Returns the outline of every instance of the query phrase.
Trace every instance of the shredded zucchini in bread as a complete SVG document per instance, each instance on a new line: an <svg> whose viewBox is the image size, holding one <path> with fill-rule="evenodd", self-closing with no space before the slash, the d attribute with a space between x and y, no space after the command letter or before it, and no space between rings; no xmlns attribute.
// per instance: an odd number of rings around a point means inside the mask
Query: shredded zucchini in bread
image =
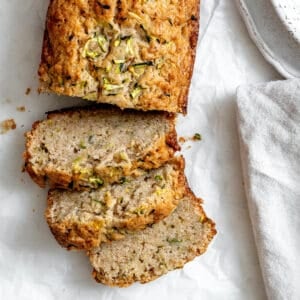
<svg viewBox="0 0 300 300"><path fill-rule="evenodd" d="M40 83L40 90L44 92L52 92L63 95L76 96L93 101L114 104L122 108L132 108L142 110L162 110L172 112L185 112L190 81L192 73L198 33L199 19L199 0L166 0L162 1L146 0L52 0L48 10L41 63L39 69Z"/></svg>

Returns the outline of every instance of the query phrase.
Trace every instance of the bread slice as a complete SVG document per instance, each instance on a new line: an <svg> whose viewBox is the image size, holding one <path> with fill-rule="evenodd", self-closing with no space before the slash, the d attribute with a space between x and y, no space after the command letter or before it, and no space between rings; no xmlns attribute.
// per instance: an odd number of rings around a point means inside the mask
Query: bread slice
<svg viewBox="0 0 300 300"><path fill-rule="evenodd" d="M138 168L147 169L157 168L173 157L175 151L179 149L175 128L175 115L167 113L151 112L122 111L116 108L101 107L68 109L49 113L46 120L34 123L32 130L26 134L26 150L24 154L25 168L36 183L43 188L48 180L52 187L71 188L79 190L85 187L96 188L104 183L110 183L122 181L123 177L139 173Z"/></svg>
<svg viewBox="0 0 300 300"><path fill-rule="evenodd" d="M81 191L53 190L49 190L47 209L45 215L50 228L60 245L69 249L87 249L98 246L101 242L109 240L121 239L127 230L138 230L143 229L146 225L155 223L167 216L175 209L185 190L186 183L184 176L184 163L183 158L179 157L161 167L150 171L144 171L144 174L138 177L127 177L122 184L118 184L106 185L101 188L94 190Z"/></svg>
<svg viewBox="0 0 300 300"><path fill-rule="evenodd" d="M162 110L170 112L186 112L188 90L192 73L198 35L199 17L199 0L178 0L152 1L122 0L92 0L88 1L74 0L52 0L48 10L41 61L39 69L40 85L40 92L52 92L63 95L82 97L92 101L114 104L122 108L132 108L142 110Z"/></svg>
<svg viewBox="0 0 300 300"><path fill-rule="evenodd" d="M129 234L122 240L101 244L101 246L93 249L89 252L90 261L94 269L93 276L98 282L111 286L118 286L122 287L127 286L137 281L144 283L151 281L168 272L177 268L182 268L184 264L205 252L210 242L216 233L214 222L207 218L200 204L201 200L195 198L191 193L187 193L185 197L181 200L176 210L168 217L156 224L143 230Z"/></svg>

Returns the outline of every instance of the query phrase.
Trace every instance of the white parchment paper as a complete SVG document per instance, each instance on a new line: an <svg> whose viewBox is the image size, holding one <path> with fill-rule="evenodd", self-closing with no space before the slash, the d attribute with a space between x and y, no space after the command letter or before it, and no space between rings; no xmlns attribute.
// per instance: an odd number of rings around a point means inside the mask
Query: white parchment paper
<svg viewBox="0 0 300 300"><path fill-rule="evenodd" d="M79 103L79 100L51 95L37 95L36 90L38 82L36 73L39 62L45 17L48 1L21 0L1 0L0 7L0 121L14 117L18 129L0 136L0 299L114 299L118 300L151 299L193 300L208 299L266 299L249 220L242 180L234 112L235 92L237 85L278 79L279 75L266 63L251 41L232 0L203 0L201 7L201 27L194 75L191 87L188 116L179 118L178 127L179 136L191 136L198 131L204 139L199 142L188 142L182 147L186 160L186 173L191 186L196 194L205 199L206 213L216 221L218 234L206 253L185 266L184 270L176 270L147 285L136 284L126 289L109 288L94 282L90 276L91 270L87 257L81 252L68 252L57 245L49 230L43 217L46 201L46 191L33 184L28 175L21 172L24 146L24 132L30 129L33 122L44 117L43 112ZM18 112L16 106L26 106L26 112ZM28 86L33 90L29 95L24 95Z"/></svg>

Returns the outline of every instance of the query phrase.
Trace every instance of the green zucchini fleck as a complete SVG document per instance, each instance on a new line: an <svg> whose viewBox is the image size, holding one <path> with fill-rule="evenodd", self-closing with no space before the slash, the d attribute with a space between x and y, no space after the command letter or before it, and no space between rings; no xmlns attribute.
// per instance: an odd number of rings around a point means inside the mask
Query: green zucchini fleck
<svg viewBox="0 0 300 300"><path fill-rule="evenodd" d="M97 92L93 92L86 94L83 98L83 99L88 100L97 100L98 95Z"/></svg>
<svg viewBox="0 0 300 300"><path fill-rule="evenodd" d="M88 138L88 142L91 144L93 144L93 141L94 135L90 135Z"/></svg>
<svg viewBox="0 0 300 300"><path fill-rule="evenodd" d="M145 212L144 208L141 207L136 209L132 212L138 216L143 215Z"/></svg>
<svg viewBox="0 0 300 300"><path fill-rule="evenodd" d="M101 35L97 37L97 40L98 44L103 52L107 52L108 50L108 42L106 37L102 35Z"/></svg>
<svg viewBox="0 0 300 300"><path fill-rule="evenodd" d="M135 86L134 88L130 93L131 98L134 99L138 97L141 93L142 92L142 88L139 86Z"/></svg>
<svg viewBox="0 0 300 300"><path fill-rule="evenodd" d="M102 54L107 52L109 47L109 43L106 37L102 35L98 35L100 36L95 36L95 37L88 40L85 45L83 49L83 54L82 52L83 57L94 59L98 57Z"/></svg>
<svg viewBox="0 0 300 300"><path fill-rule="evenodd" d="M124 36L120 37L120 40L127 40L133 37L130 35L126 35L128 36Z"/></svg>
<svg viewBox="0 0 300 300"><path fill-rule="evenodd" d="M163 177L161 175L157 175L153 178L157 181L162 181L163 179Z"/></svg>
<svg viewBox="0 0 300 300"><path fill-rule="evenodd" d="M126 41L126 53L130 55L134 55L133 42L133 41L132 37L129 37Z"/></svg>
<svg viewBox="0 0 300 300"><path fill-rule="evenodd" d="M119 181L120 184L124 184L129 182L129 180L125 177L121 177Z"/></svg>
<svg viewBox="0 0 300 300"><path fill-rule="evenodd" d="M105 183L104 182L101 178L94 176L89 178L89 182L92 184L96 184L97 186L101 186Z"/></svg>
<svg viewBox="0 0 300 300"><path fill-rule="evenodd" d="M122 85L114 84L110 83L110 82L107 78L103 78L103 84L102 86L105 91L113 91L121 89L125 86Z"/></svg>
<svg viewBox="0 0 300 300"><path fill-rule="evenodd" d="M143 31L145 36L146 41L149 43L150 43L152 38L148 33L144 26L141 24L140 23L140 27Z"/></svg>
<svg viewBox="0 0 300 300"><path fill-rule="evenodd" d="M144 62L133 64L131 65L135 68L143 68L147 66L154 66L154 63L151 61L148 61Z"/></svg>
<svg viewBox="0 0 300 300"><path fill-rule="evenodd" d="M82 149L86 149L87 148L84 142L84 141L81 140L79 144L79 148Z"/></svg>
<svg viewBox="0 0 300 300"><path fill-rule="evenodd" d="M198 140L198 141L202 140L202 138L201 134L197 133L195 133L193 137L193 140Z"/></svg>
<svg viewBox="0 0 300 300"><path fill-rule="evenodd" d="M107 91L111 91L123 88L123 85L110 84L106 83L104 84L103 85L103 89Z"/></svg>
<svg viewBox="0 0 300 300"><path fill-rule="evenodd" d="M81 81L79 85L81 89L82 88L85 88L87 85L88 84L87 81Z"/></svg>
<svg viewBox="0 0 300 300"><path fill-rule="evenodd" d="M118 67L119 73L122 73L126 71L126 64L124 63L120 63Z"/></svg>
<svg viewBox="0 0 300 300"><path fill-rule="evenodd" d="M113 60L114 65L115 64L119 64L124 63L127 61L124 59L116 59L118 60Z"/></svg>
<svg viewBox="0 0 300 300"><path fill-rule="evenodd" d="M120 37L118 37L114 42L114 46L117 47L120 45L121 41Z"/></svg>
<svg viewBox="0 0 300 300"><path fill-rule="evenodd" d="M171 244L177 244L182 242L183 241L176 238L168 238L167 241Z"/></svg>

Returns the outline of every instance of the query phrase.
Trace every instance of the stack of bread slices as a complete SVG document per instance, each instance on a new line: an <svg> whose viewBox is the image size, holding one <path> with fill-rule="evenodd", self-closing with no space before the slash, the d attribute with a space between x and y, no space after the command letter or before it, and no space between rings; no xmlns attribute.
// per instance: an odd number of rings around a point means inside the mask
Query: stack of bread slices
<svg viewBox="0 0 300 300"><path fill-rule="evenodd" d="M137 281L144 283L182 266L205 251L216 232L214 222L207 218L201 206L201 200L196 198L188 187L184 172L184 158L176 152L180 150L175 129L176 112L185 112L188 92L193 67L199 20L198 2L181 0L163 3L118 1L74 1L52 0L48 10L42 58L39 71L42 91L81 97L99 103L108 103L116 106L106 104L65 109L48 113L45 120L35 122L31 131L26 134L25 169L40 187L50 186L45 216L51 231L59 244L69 250L85 250L94 269L93 276L99 282L113 286L127 286Z"/></svg>

